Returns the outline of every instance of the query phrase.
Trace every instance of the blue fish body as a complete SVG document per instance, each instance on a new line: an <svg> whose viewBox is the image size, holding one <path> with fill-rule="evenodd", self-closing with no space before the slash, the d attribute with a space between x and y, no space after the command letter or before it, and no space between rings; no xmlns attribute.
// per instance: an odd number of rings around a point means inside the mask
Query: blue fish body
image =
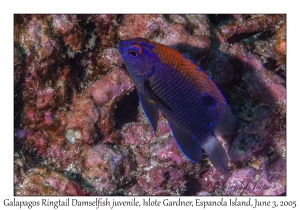
<svg viewBox="0 0 300 210"><path fill-rule="evenodd" d="M168 121L177 142L183 153L192 161L199 162L202 158L202 147L215 167L226 176L231 176L228 167L228 158L224 149L215 136L230 134L234 128L234 118L231 111L222 94L212 80L197 66L178 52L167 46L138 37L130 40L121 40L119 43L119 51L122 55L125 64L131 78L137 88L142 107L146 114L154 131L156 131L159 109Z"/></svg>

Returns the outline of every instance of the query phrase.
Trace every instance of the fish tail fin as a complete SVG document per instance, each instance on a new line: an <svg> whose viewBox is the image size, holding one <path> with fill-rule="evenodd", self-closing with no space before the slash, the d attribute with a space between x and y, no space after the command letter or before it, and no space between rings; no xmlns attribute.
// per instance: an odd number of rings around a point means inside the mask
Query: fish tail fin
<svg viewBox="0 0 300 210"><path fill-rule="evenodd" d="M210 135L206 140L206 141L201 144L203 149L204 149L209 158L218 171L223 174L227 177L230 177L231 175L228 168L228 158L226 153L224 149L220 143L214 135Z"/></svg>

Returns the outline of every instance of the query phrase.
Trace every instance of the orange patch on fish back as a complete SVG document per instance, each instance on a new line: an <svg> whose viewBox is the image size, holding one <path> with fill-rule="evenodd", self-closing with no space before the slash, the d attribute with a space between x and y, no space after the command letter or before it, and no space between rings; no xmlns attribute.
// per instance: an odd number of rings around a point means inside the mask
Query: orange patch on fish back
<svg viewBox="0 0 300 210"><path fill-rule="evenodd" d="M169 65L172 67L178 69L176 68L180 67L180 63L182 62L182 58L183 58L181 54L175 50L167 46L159 44L160 43L153 43L152 41L151 45L152 43L155 47L154 50L155 52L161 60L162 63Z"/></svg>

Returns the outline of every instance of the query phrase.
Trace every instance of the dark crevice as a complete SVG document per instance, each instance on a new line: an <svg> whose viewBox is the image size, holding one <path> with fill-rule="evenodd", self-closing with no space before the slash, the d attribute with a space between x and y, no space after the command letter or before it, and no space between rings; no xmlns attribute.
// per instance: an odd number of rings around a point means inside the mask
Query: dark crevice
<svg viewBox="0 0 300 210"><path fill-rule="evenodd" d="M75 80L74 85L75 83L76 88L78 91L82 91L81 84L79 83L83 83L85 79L85 72L81 64L81 62L83 59L83 54L81 53L76 53L73 58L69 57L68 56L67 62L70 66L71 71L70 72L72 76Z"/></svg>
<svg viewBox="0 0 300 210"><path fill-rule="evenodd" d="M18 134L18 133L22 132L24 133L26 132L25 129L18 129L20 130L15 129L14 134L14 149L15 153L17 151L22 151L24 144L24 138L20 138Z"/></svg>
<svg viewBox="0 0 300 210"><path fill-rule="evenodd" d="M186 183L186 190L183 195L186 196L195 195L197 195L195 194L201 190L201 186L199 184L199 179L195 178L189 178Z"/></svg>
<svg viewBox="0 0 300 210"><path fill-rule="evenodd" d="M117 23L120 24L121 24L122 20L123 20L124 16L123 14L118 14L116 20Z"/></svg>
<svg viewBox="0 0 300 210"><path fill-rule="evenodd" d="M235 34L228 38L227 41L229 44L233 44L242 40L250 37L256 34L260 33L260 31L256 32L248 33Z"/></svg>
<svg viewBox="0 0 300 210"><path fill-rule="evenodd" d="M165 190L168 188L168 184L170 177L170 173L168 172L164 172L164 180L161 184L160 186Z"/></svg>
<svg viewBox="0 0 300 210"><path fill-rule="evenodd" d="M66 82L66 87L65 85L66 89L66 99L65 97L66 101L66 106L68 111L69 109L67 105L71 105L73 98L73 91L74 93L72 86L74 85L69 83L69 82Z"/></svg>
<svg viewBox="0 0 300 210"><path fill-rule="evenodd" d="M227 37L227 42L231 44L233 44L242 40L244 40L248 39L247 41L249 44L257 40L262 40L260 41L266 40L266 41L270 39L274 34L274 32L270 30L266 31L257 31L246 33L234 34L228 38Z"/></svg>
<svg viewBox="0 0 300 210"><path fill-rule="evenodd" d="M96 27L96 25L94 24L95 23L89 20L85 25L84 27L87 33L91 33L95 31Z"/></svg>
<svg viewBox="0 0 300 210"><path fill-rule="evenodd" d="M23 96L22 85L24 82L24 71L22 71L22 67L24 66L25 60L22 60L18 66L16 67L15 65L14 74L14 116L14 128L20 128L21 124L21 119L23 111L24 102L23 101Z"/></svg>
<svg viewBox="0 0 300 210"><path fill-rule="evenodd" d="M189 23L185 25L185 29L189 34L193 36L194 34L194 30L195 26L190 23Z"/></svg>
<svg viewBox="0 0 300 210"><path fill-rule="evenodd" d="M77 15L76 15L78 26L79 24L80 28L84 28L85 29L87 21L88 21L89 15L83 14L79 14Z"/></svg>
<svg viewBox="0 0 300 210"><path fill-rule="evenodd" d="M265 63L264 64L264 65L267 70L274 71L280 66L275 59L274 59L270 57L271 58L267 58Z"/></svg>
<svg viewBox="0 0 300 210"><path fill-rule="evenodd" d="M173 20L171 19L169 14L163 14L164 19L169 23L173 23Z"/></svg>
<svg viewBox="0 0 300 210"><path fill-rule="evenodd" d="M104 136L101 132L98 126L95 126L95 130L96 136L95 135L94 145L96 145L100 142L103 141L104 137Z"/></svg>
<svg viewBox="0 0 300 210"><path fill-rule="evenodd" d="M126 94L116 103L116 107L114 113L115 128L117 129L121 129L123 125L127 123L136 121L136 120L138 113L139 100L138 97L137 90L135 90L126 95Z"/></svg>
<svg viewBox="0 0 300 210"><path fill-rule="evenodd" d="M227 22L232 19L232 15L228 14L209 14L208 16L209 20L211 23L211 24L216 26L220 24L224 25L222 24L226 22Z"/></svg>
<svg viewBox="0 0 300 210"><path fill-rule="evenodd" d="M262 40L266 40L267 41L276 34L275 33L275 32L271 30L266 30L268 31L264 31L259 34L258 33L257 39Z"/></svg>

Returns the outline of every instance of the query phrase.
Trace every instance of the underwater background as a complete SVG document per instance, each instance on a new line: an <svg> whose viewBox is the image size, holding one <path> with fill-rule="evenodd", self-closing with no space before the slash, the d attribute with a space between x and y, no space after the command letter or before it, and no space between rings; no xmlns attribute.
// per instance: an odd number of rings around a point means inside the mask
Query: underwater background
<svg viewBox="0 0 300 210"><path fill-rule="evenodd" d="M14 20L14 195L283 195L286 191L286 20L286 15L252 15L248 14L240 15L129 15L43 15L15 14ZM170 46L183 54L204 70L217 85L222 92L234 114L236 127L233 134L219 138L229 157L229 168L232 174L228 180L216 170L205 155L201 163L193 163L184 156L178 147L166 119L160 114L157 130L155 135L140 105L136 89L127 72L121 56L118 51L117 44L120 39L134 38L141 37Z"/></svg>

